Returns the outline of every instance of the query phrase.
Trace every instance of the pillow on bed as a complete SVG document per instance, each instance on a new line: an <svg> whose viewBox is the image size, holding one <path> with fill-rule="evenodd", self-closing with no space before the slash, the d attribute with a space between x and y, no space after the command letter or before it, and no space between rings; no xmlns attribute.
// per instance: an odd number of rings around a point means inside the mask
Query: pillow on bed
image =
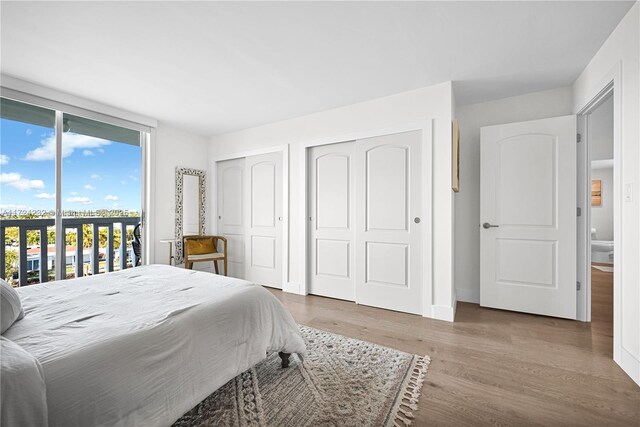
<svg viewBox="0 0 640 427"><path fill-rule="evenodd" d="M2 403L0 413L0 425L6 426L37 427L46 427L48 423L48 413L46 395L46 388L43 369L38 359L16 344L4 337L0 337L0 351L2 355L0 359L0 367L2 375L2 381L0 381L0 392L2 396Z"/></svg>
<svg viewBox="0 0 640 427"><path fill-rule="evenodd" d="M24 317L24 313L20 298L16 290L4 280L0 279L1 283L0 298L0 329L2 334L13 325L14 322L23 318Z"/></svg>

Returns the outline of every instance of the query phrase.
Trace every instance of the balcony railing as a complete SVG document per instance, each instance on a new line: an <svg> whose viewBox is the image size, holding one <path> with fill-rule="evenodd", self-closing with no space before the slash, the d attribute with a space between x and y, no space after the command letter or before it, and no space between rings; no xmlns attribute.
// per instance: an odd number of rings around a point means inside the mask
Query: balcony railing
<svg viewBox="0 0 640 427"><path fill-rule="evenodd" d="M76 233L75 260L75 277L82 277L84 267L83 226L87 224L92 225L93 238L91 248L91 274L100 274L100 251L99 234L100 228L107 228L106 261L106 272L114 271L114 225L120 224L119 269L127 269L127 246L131 244L127 240L127 226L135 226L140 222L140 217L91 217L85 218L71 217L62 219L62 226L63 232L61 237L55 236L66 240L67 229L75 229ZM28 284L27 252L28 250L27 231L39 231L40 237L39 270L39 282L43 283L48 281L48 227L55 227L55 219L51 218L44 219L1 219L0 224L0 277L6 278L6 246L5 242L6 228L18 227L19 247L18 275L20 287ZM66 276L66 249L63 260L56 260L54 268L62 268Z"/></svg>

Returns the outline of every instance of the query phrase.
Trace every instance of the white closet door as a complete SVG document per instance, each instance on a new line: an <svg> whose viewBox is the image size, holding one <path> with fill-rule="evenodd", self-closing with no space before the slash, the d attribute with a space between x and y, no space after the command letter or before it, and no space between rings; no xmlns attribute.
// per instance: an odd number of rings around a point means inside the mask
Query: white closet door
<svg viewBox="0 0 640 427"><path fill-rule="evenodd" d="M244 192L244 172L245 158L237 159L219 162L217 166L218 208L218 218L217 223L218 234L228 238L228 276L239 278L245 278L245 237ZM221 269L223 264L219 262Z"/></svg>
<svg viewBox="0 0 640 427"><path fill-rule="evenodd" d="M245 215L246 233L245 279L255 283L278 288L282 288L282 214L282 153L270 153L262 155L253 156L245 158L245 203L247 207Z"/></svg>
<svg viewBox="0 0 640 427"><path fill-rule="evenodd" d="M355 220L354 197L354 141L336 144L314 147L308 150L309 196L309 293L354 301L355 297L354 258L355 254L354 238L355 234L354 226Z"/></svg>
<svg viewBox="0 0 640 427"><path fill-rule="evenodd" d="M421 233L424 225L421 221L421 185L422 181L421 160L421 131L414 131L365 139L356 141L356 302L362 304L422 315L422 261Z"/></svg>

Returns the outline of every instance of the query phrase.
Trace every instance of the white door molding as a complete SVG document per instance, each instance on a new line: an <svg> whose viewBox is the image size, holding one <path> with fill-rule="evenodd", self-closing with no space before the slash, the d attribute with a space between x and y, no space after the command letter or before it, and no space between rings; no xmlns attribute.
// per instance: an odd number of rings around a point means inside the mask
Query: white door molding
<svg viewBox="0 0 640 427"><path fill-rule="evenodd" d="M622 158L623 154L622 137L622 102L623 92L622 63L618 62L601 78L600 82L592 87L586 96L576 102L574 110L579 115L587 114L590 110L596 106L607 90L607 87L613 84L613 114L614 118L613 129L614 136L613 141L614 165L613 178L615 191L613 204L614 214L614 252L615 256L613 292L613 359L636 383L640 384L640 360L627 349L623 340L622 327L623 320L622 291L624 259L623 249L622 216ZM578 306L583 315L579 320L590 321L591 285L588 281L585 291L578 300ZM590 240L590 230L581 230L586 235ZM635 265L631 262L627 269Z"/></svg>
<svg viewBox="0 0 640 427"><path fill-rule="evenodd" d="M426 317L434 317L433 301L432 260L432 240L433 235L432 212L432 160L433 126L432 119L424 121L407 123L383 128L366 130L316 139L301 143L302 147L299 154L299 182L304 183L300 187L300 200L299 211L301 240L300 244L301 252L300 275L303 283L293 284L293 288L298 288L298 293L302 295L308 295L308 244L309 240L308 231L309 204L308 195L308 148L312 147L387 135L417 130L421 131L422 143L422 168L423 172L422 193L422 216L424 224L422 235L423 259L422 283L423 287L422 315ZM452 320L447 316L446 320Z"/></svg>

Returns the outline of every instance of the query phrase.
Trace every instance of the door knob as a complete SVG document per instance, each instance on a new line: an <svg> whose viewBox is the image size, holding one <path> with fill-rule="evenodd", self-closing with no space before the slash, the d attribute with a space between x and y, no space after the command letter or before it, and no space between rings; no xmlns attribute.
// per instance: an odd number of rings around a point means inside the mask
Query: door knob
<svg viewBox="0 0 640 427"><path fill-rule="evenodd" d="M414 220L415 223L417 224L421 222L421 219L419 217L415 217Z"/></svg>
<svg viewBox="0 0 640 427"><path fill-rule="evenodd" d="M487 222L486 222L482 224L483 228L487 229L492 228L496 228L500 226L498 225L493 225Z"/></svg>

